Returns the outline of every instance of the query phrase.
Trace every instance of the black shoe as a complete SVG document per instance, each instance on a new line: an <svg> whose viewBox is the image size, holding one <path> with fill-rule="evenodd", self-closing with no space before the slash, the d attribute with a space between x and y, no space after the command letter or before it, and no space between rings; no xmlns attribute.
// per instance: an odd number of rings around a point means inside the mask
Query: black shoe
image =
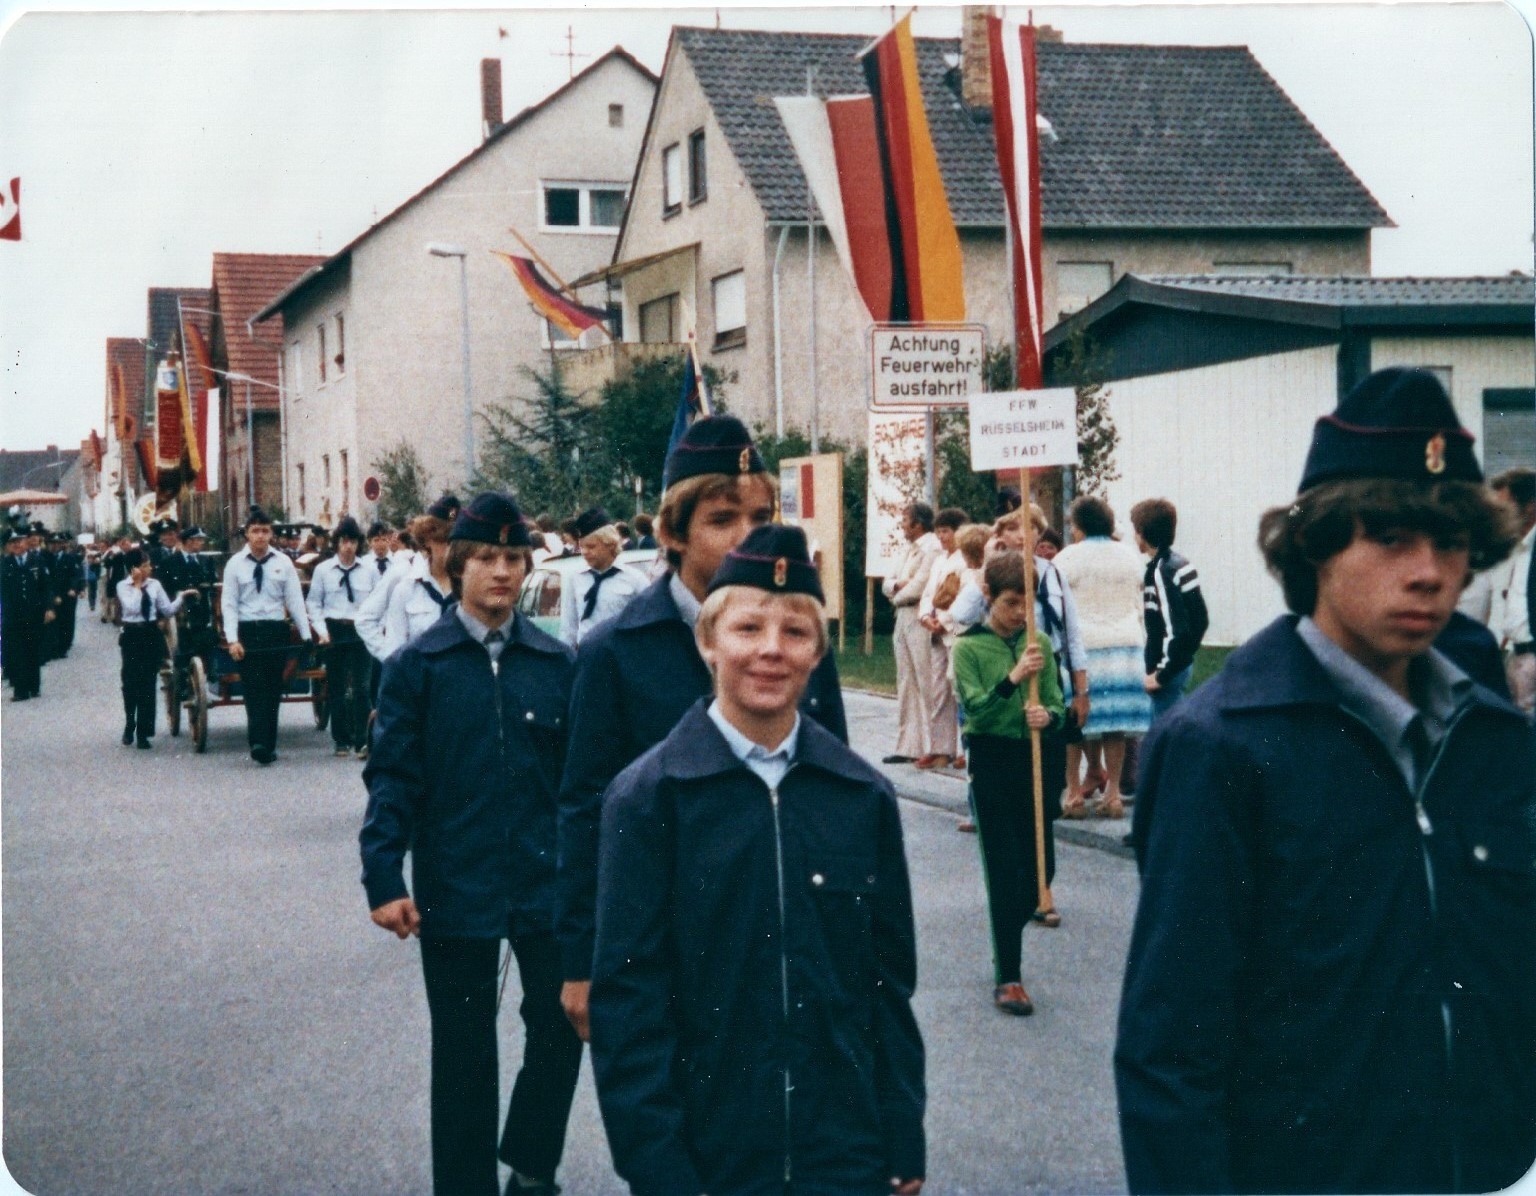
<svg viewBox="0 0 1536 1196"><path fill-rule="evenodd" d="M135 736L134 729L130 726L123 732L121 740L122 746L129 746L133 743Z"/></svg>
<svg viewBox="0 0 1536 1196"><path fill-rule="evenodd" d="M514 1168L504 1187L504 1196L559 1196L562 1190L553 1180L537 1181L520 1176Z"/></svg>
<svg viewBox="0 0 1536 1196"><path fill-rule="evenodd" d="M149 750L152 746L152 739L140 737L137 741L136 747L141 750Z"/></svg>
<svg viewBox="0 0 1536 1196"><path fill-rule="evenodd" d="M276 758L276 753L271 749L263 746L252 747L250 754L252 759L263 766L271 764Z"/></svg>
<svg viewBox="0 0 1536 1196"><path fill-rule="evenodd" d="M892 764L909 763L917 758L898 754L891 754L882 758L882 763Z"/></svg>

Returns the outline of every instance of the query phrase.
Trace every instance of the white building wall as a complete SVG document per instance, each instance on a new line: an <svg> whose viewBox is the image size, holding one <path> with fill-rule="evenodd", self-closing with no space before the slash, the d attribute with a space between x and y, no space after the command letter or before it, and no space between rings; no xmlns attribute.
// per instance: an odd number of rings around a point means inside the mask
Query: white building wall
<svg viewBox="0 0 1536 1196"><path fill-rule="evenodd" d="M288 477L286 517L333 526L345 510L356 513L362 488L357 466L357 419L359 356L354 350L352 287L343 279L319 286L285 311L282 368ZM339 371L335 363L335 316L341 312L346 324L345 366ZM319 381L319 328L325 323L328 364L326 382ZM351 463L350 496L341 490L340 454L347 450ZM325 457L330 456L331 482L325 485Z"/></svg>
<svg viewBox="0 0 1536 1196"><path fill-rule="evenodd" d="M472 400L477 413L536 394L524 368L548 369L550 354L541 339L541 326L512 270L492 250L527 256L509 230L514 226L565 281L610 262L617 232L542 230L540 179L629 186L653 92L653 84L627 63L613 59L397 215L353 251L348 354L354 361L357 423L352 473L355 488L381 455L404 440L416 448L435 488L463 486L470 472L464 457L460 261L428 255L425 245L437 241L466 248ZM603 289L595 286L581 296L589 305L603 306ZM622 127L609 125L609 105L624 106ZM476 421L476 452L484 445L483 427Z"/></svg>
<svg viewBox="0 0 1536 1196"><path fill-rule="evenodd" d="M1256 544L1258 521L1264 510L1291 501L1300 477L1315 420L1336 406L1336 350L1332 345L1261 358L1109 383L1109 407L1120 437L1116 457L1121 479L1109 485L1107 495L1126 538L1130 540L1129 508L1146 497L1172 500L1180 514L1175 548L1197 566L1211 619L1207 644L1239 644L1285 610L1280 588L1267 572Z"/></svg>

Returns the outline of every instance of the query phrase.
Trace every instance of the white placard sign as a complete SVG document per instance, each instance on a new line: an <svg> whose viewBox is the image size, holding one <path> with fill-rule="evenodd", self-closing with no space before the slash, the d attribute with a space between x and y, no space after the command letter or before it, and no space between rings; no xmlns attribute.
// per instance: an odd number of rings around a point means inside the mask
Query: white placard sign
<svg viewBox="0 0 1536 1196"><path fill-rule="evenodd" d="M871 405L876 411L965 405L969 397L983 390L983 369L986 353L986 329L979 325L935 326L875 326L871 332Z"/></svg>
<svg viewBox="0 0 1536 1196"><path fill-rule="evenodd" d="M895 574L907 550L907 543L901 529L904 513L908 505L923 498L925 489L925 422L923 417L871 411L868 416L868 471L866 509L866 577L885 578Z"/></svg>
<svg viewBox="0 0 1536 1196"><path fill-rule="evenodd" d="M971 399L969 421L972 470L978 471L1009 470L1078 464L1079 453L1076 426L1076 393L1070 388L982 393Z"/></svg>

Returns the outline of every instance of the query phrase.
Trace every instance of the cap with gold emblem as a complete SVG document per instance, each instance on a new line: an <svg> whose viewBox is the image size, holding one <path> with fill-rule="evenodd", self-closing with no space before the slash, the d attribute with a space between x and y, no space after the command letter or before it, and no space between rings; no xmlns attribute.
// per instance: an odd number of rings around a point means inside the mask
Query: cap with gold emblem
<svg viewBox="0 0 1536 1196"><path fill-rule="evenodd" d="M712 474L738 475L767 472L767 468L745 425L733 416L719 415L699 419L690 426L669 453L664 468L664 489L690 477Z"/></svg>
<svg viewBox="0 0 1536 1196"><path fill-rule="evenodd" d="M449 540L468 541L522 548L531 547L531 541L520 511L514 499L509 494L491 492L478 495L459 511L449 535Z"/></svg>
<svg viewBox="0 0 1536 1196"><path fill-rule="evenodd" d="M1447 392L1435 375L1424 369L1393 367L1374 372L1347 393L1333 413L1317 420L1298 492L1325 482L1375 478L1391 478L1424 482L1447 481L1483 482L1483 475L1473 452L1474 437L1460 423Z"/></svg>
<svg viewBox="0 0 1536 1196"><path fill-rule="evenodd" d="M825 600L817 571L811 560L805 531L797 527L768 524L753 529L739 546L728 553L709 585L710 593L725 586L748 586L774 593L806 593L824 604Z"/></svg>

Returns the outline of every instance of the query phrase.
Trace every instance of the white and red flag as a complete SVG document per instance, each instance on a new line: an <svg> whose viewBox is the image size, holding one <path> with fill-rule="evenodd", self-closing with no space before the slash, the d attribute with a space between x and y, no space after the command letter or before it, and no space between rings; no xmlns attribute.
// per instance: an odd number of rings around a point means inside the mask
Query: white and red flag
<svg viewBox="0 0 1536 1196"><path fill-rule="evenodd" d="M0 187L0 239L21 241L20 186L21 180L17 177L9 180L8 184Z"/></svg>
<svg viewBox="0 0 1536 1196"><path fill-rule="evenodd" d="M1002 184L1005 193L1012 240L1012 265L1015 323L1015 352L1017 387L1025 389L1042 388L1043 295L1041 257L1041 199L1035 27L991 16L988 21L994 131Z"/></svg>

